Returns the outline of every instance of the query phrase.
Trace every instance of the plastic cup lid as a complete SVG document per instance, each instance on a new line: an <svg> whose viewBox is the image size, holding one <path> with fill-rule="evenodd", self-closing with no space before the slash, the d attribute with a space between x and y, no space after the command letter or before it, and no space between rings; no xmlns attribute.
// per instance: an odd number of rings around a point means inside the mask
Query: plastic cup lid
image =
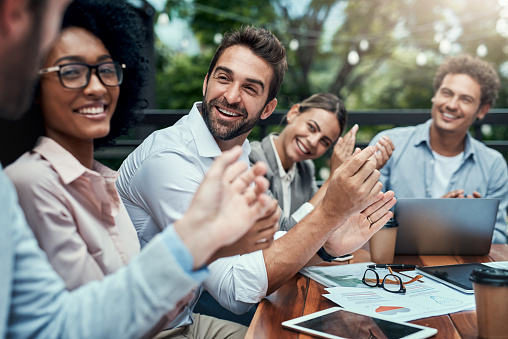
<svg viewBox="0 0 508 339"><path fill-rule="evenodd" d="M474 269L469 278L473 282L475 283L495 286L508 286L508 270L493 268L483 268L479 269Z"/></svg>

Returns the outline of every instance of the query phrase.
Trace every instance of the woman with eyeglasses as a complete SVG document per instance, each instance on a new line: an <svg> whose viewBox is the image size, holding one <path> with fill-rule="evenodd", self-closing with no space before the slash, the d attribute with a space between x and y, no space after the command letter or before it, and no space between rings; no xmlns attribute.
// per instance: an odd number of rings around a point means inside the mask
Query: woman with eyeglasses
<svg viewBox="0 0 508 339"><path fill-rule="evenodd" d="M5 170L17 188L21 206L41 248L47 253L50 262L59 275L64 279L67 289L71 290L94 280L99 280L123 266L140 250L136 231L116 190L115 183L118 173L94 160L94 150L111 142L117 137L127 131L135 119L135 111L141 109L145 104L140 95L144 82L143 59L141 55L143 36L142 27L134 11L123 2L115 1L75 0L70 6L64 16L61 33L50 49L39 73L40 80L31 110L27 115L34 122L27 124L25 120L20 126L33 126L31 131L26 130L19 133L20 139L35 141L35 146Z"/></svg>

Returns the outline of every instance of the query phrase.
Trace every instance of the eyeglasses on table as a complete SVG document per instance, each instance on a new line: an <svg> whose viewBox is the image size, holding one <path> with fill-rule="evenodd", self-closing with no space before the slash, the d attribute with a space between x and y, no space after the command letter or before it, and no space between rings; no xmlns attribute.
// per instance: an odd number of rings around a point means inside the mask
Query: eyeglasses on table
<svg viewBox="0 0 508 339"><path fill-rule="evenodd" d="M405 293L406 289L405 284L409 284L419 280L424 276L419 274L407 282L403 282L399 276L395 275L390 267L387 267L391 274L384 275L386 276L381 280L375 269L367 268L361 281L366 285L372 287L381 287L389 292L396 293Z"/></svg>

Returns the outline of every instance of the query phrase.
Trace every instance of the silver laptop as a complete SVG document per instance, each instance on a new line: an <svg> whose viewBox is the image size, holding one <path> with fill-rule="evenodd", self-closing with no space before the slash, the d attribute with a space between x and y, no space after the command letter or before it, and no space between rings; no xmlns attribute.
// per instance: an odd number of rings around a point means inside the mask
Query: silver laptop
<svg viewBox="0 0 508 339"><path fill-rule="evenodd" d="M456 198L446 199L439 198L429 199L398 198L395 207L395 217L399 225L396 240L395 254L422 255L487 255L490 250L500 200L483 198L469 199L460 199Z"/></svg>

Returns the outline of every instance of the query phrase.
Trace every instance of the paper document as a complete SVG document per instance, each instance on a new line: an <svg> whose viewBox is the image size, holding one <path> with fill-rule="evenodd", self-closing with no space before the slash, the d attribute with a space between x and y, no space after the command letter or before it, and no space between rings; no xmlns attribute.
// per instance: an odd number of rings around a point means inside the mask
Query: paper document
<svg viewBox="0 0 508 339"><path fill-rule="evenodd" d="M502 261L500 262L487 262L481 264L494 268L503 269L508 270L508 261Z"/></svg>
<svg viewBox="0 0 508 339"><path fill-rule="evenodd" d="M323 294L326 298L348 310L356 311L371 315L382 315L400 321L409 321L426 317L442 315L475 308L474 295L462 293L426 277L410 284L406 284L406 293L391 293L380 287L369 287L362 283L362 277L369 263L322 267L316 266L302 269L301 273L329 287L325 289L330 294ZM408 281L418 274L414 271L403 271L401 275L395 272L403 281ZM375 269L381 279L390 272L386 269Z"/></svg>
<svg viewBox="0 0 508 339"><path fill-rule="evenodd" d="M363 263L331 266L314 266L302 268L299 272L317 281L327 287L341 286L344 287L367 287L362 282L363 275L366 269L368 264L374 264L373 262Z"/></svg>

